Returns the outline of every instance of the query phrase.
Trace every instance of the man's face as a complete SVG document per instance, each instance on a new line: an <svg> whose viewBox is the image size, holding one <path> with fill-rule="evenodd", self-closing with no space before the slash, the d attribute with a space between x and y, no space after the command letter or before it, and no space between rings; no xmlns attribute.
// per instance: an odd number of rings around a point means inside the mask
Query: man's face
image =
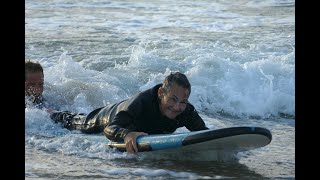
<svg viewBox="0 0 320 180"><path fill-rule="evenodd" d="M28 96L33 96L37 98L41 96L42 96L43 90L44 81L44 77L42 73L40 72L30 72L26 74L25 81L25 95Z"/></svg>
<svg viewBox="0 0 320 180"><path fill-rule="evenodd" d="M161 86L158 91L158 96L160 99L160 110L162 114L163 115L170 119L174 119L185 110L187 105L189 96L190 94L189 90L178 85L174 84L173 85L169 91L170 92L164 93L164 90Z"/></svg>

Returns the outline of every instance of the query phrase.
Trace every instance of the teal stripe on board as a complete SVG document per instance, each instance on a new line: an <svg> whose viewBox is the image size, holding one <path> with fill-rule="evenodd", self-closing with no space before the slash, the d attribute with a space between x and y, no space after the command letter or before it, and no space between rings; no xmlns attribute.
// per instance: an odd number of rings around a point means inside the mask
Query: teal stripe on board
<svg viewBox="0 0 320 180"><path fill-rule="evenodd" d="M179 133L181 134L171 135L170 136L170 137L167 136L163 138L162 136L158 136L152 137L152 135L144 137L145 136L138 137L137 140L138 143L148 143L152 148L152 150L158 150L170 148L180 147L182 146L182 142L184 139L186 137L190 135L190 133Z"/></svg>

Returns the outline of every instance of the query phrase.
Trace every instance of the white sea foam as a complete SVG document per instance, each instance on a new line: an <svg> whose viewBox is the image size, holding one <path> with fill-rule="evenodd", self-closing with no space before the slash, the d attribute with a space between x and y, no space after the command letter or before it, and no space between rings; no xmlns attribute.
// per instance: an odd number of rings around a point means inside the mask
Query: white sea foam
<svg viewBox="0 0 320 180"><path fill-rule="evenodd" d="M132 175L137 176L143 178L149 178L166 177L168 178L173 177L177 179L222 179L229 178L231 177L216 176L212 177L208 176L204 176L198 175L194 173L184 172L178 172L169 170L161 169L140 168L139 168L113 168L115 169L105 170L104 173L111 175Z"/></svg>
<svg viewBox="0 0 320 180"><path fill-rule="evenodd" d="M278 116L279 113L295 115L295 89L294 91L295 77L294 65L290 60L295 56L281 55L276 56L272 55L265 58L255 60L251 62L238 62L233 59L221 57L215 52L204 52L203 56L193 55L187 57L182 61L173 61L169 59L164 59L158 56L153 52L146 53L144 48L140 46L132 47L132 53L128 63L116 64L114 68L108 68L102 72L98 72L90 69L85 69L75 62L65 53L62 54L56 65L49 67L45 75L48 88L44 93L52 101L57 101L63 98L67 104L72 105L67 108L76 111L81 111L87 113L96 108L106 104L102 102L112 103L129 97L136 93L159 83L172 71L181 71L187 75L192 85L192 92L189 100L201 111L212 113L223 111L238 116L256 116L267 117L271 115ZM193 51L203 51L196 49Z"/></svg>

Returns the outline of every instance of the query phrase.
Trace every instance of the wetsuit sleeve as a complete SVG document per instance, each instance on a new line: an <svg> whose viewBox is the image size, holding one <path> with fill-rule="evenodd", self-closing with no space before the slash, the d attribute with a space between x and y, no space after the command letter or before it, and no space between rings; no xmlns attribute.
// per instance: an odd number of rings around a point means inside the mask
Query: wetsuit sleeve
<svg viewBox="0 0 320 180"><path fill-rule="evenodd" d="M109 124L105 127L104 132L105 136L109 139L113 141L124 141L124 137L130 132L134 132L138 130L137 129L134 124L135 124L134 121L139 118L138 117L142 110L142 102L141 103L139 99L136 99L132 101L127 101L120 105L117 110L116 114L112 120L111 118Z"/></svg>
<svg viewBox="0 0 320 180"><path fill-rule="evenodd" d="M192 131L196 131L209 129L205 124L203 120L199 115L195 108L194 109L193 105L189 104L190 105L187 110L184 116L185 116L185 126L188 130Z"/></svg>
<svg viewBox="0 0 320 180"><path fill-rule="evenodd" d="M104 131L105 136L109 139L113 141L123 141L125 136L130 132L136 131L135 130L135 129L132 125L133 121L132 118L129 113L125 111L120 111L116 116L105 128Z"/></svg>

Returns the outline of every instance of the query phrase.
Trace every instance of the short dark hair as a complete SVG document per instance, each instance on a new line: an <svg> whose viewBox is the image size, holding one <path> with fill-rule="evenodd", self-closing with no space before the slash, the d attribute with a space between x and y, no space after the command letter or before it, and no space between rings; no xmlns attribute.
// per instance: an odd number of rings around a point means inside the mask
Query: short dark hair
<svg viewBox="0 0 320 180"><path fill-rule="evenodd" d="M165 93L168 93L173 85L174 84L176 84L180 86L189 90L189 93L191 93L191 86L189 81L185 75L179 72L173 72L168 75L163 82L162 88L163 88Z"/></svg>
<svg viewBox="0 0 320 180"><path fill-rule="evenodd" d="M25 61L25 77L26 75L26 74L31 72L32 73L41 72L43 75L43 68L40 63L36 62L33 62L29 60L27 61Z"/></svg>

